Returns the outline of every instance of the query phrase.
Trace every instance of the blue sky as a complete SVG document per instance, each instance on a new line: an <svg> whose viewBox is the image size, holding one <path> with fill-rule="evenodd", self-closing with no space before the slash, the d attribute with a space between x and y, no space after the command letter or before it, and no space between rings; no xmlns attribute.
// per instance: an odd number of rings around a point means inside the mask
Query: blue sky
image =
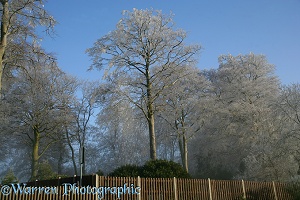
<svg viewBox="0 0 300 200"><path fill-rule="evenodd" d="M114 30L117 23L122 16L122 10L128 10L132 11L133 8L162 10L166 14L173 12L176 27L181 28L188 32L186 43L191 44L197 43L203 46L203 50L200 56L198 66L201 69L218 68L218 55L231 53L233 55L252 53L266 55L269 62L276 66L276 72L283 84L300 83L300 0L195 0L88 0L84 1L74 0L49 0L45 7L56 19L59 23L55 29L57 35L53 38L45 37L41 45L48 51L55 53L60 67L66 72L82 79L88 79L92 80L101 79L101 73L97 71L86 71L91 63L90 58L85 54L85 50L91 47L96 40L110 31Z"/></svg>

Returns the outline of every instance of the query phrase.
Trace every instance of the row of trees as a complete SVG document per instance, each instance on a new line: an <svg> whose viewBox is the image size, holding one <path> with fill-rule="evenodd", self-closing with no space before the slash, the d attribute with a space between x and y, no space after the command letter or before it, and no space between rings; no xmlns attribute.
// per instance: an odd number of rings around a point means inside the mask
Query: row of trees
<svg viewBox="0 0 300 200"><path fill-rule="evenodd" d="M48 162L57 174L79 174L79 149L86 147L84 173L95 173L100 169L107 173L120 166L127 164L143 165L147 160L166 159L181 163L194 177L227 179L238 178L265 180L288 180L297 176L299 169L298 145L300 88L298 84L283 87L274 72L274 68L263 55L220 55L219 60L219 67L211 70L201 71L195 66L201 46L185 44L186 32L175 28L171 15L164 15L161 11L141 10L125 11L115 30L100 38L87 52L93 61L90 69L104 70L104 81L98 82L79 81L61 71L57 65L55 59L38 45L34 28L38 25L44 25L48 31L56 21L44 10L42 1L4 1L1 8L1 42L2 56L0 128L1 140L0 146L2 170L12 168L20 179L35 179L40 177L41 168ZM29 32L19 31L22 27L26 27Z"/></svg>
<svg viewBox="0 0 300 200"><path fill-rule="evenodd" d="M1 122L0 129L1 142L0 146L1 152L1 165L2 169L18 169L18 173L28 177L28 175L33 179L37 179L39 169L43 160L49 160L52 164L56 163L55 169L59 173L63 173L63 165L65 162L66 156L71 150L74 169L73 173L77 173L76 167L78 162L74 152L77 144L81 146L85 141L88 130L88 124L95 103L93 96L95 92L95 84L80 82L74 78L64 73L57 65L55 57L43 49L40 45L41 37L38 33L37 29L43 28L46 33L51 35L56 21L44 8L45 1L41 0L0 0L1 33L0 50L0 118ZM78 91L83 91L79 99L77 96Z"/></svg>

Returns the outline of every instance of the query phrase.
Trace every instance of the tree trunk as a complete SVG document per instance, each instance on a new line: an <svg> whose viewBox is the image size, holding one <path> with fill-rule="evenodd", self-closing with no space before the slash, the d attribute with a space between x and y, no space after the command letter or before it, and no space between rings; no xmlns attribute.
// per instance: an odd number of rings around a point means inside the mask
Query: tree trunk
<svg viewBox="0 0 300 200"><path fill-rule="evenodd" d="M71 150L71 156L74 170L74 174L77 175L78 175L78 171L75 158L75 153L73 148L71 144L69 143L68 143Z"/></svg>
<svg viewBox="0 0 300 200"><path fill-rule="evenodd" d="M152 91L152 85L150 79L150 74L148 66L146 71L147 89L147 119L149 131L150 143L150 158L151 160L155 160L157 159L156 150L156 140L154 124L155 123L154 114L153 102Z"/></svg>
<svg viewBox="0 0 300 200"><path fill-rule="evenodd" d="M9 15L8 0L3 0L1 1L2 7L2 11L1 28L1 33L0 50L0 96L2 92L2 79L4 67L4 63L3 61L7 44L7 39L9 24Z"/></svg>
<svg viewBox="0 0 300 200"><path fill-rule="evenodd" d="M183 160L183 167L185 168L186 172L190 171L188 169L188 150L187 145L188 147L187 142L186 136L184 133L182 137L183 139L183 148L184 150L183 155L184 153Z"/></svg>
<svg viewBox="0 0 300 200"><path fill-rule="evenodd" d="M179 133L178 135L178 141L181 158L181 161L184 169L185 169L187 173L188 171L188 157L187 140L185 134L180 135Z"/></svg>
<svg viewBox="0 0 300 200"><path fill-rule="evenodd" d="M188 141L186 137L185 120L185 115L184 110L181 110L181 115L180 122L182 130L182 132L181 134L177 123L175 122L176 127L178 136L179 149L180 151L182 164L184 169L188 172L188 147L187 143Z"/></svg>
<svg viewBox="0 0 300 200"><path fill-rule="evenodd" d="M40 138L40 134L36 126L33 128L34 136L33 144L32 155L32 160L31 175L31 179L32 181L36 180L38 173L38 169L39 153L39 146Z"/></svg>
<svg viewBox="0 0 300 200"><path fill-rule="evenodd" d="M66 131L67 141L71 151L71 156L74 170L74 174L77 175L78 175L78 172L76 164L74 149L72 146L69 135L69 133L66 127Z"/></svg>
<svg viewBox="0 0 300 200"><path fill-rule="evenodd" d="M156 150L156 139L154 125L154 115L149 112L148 110L148 119L149 117L148 122L149 131L150 143L150 157L152 160L156 160L157 159Z"/></svg>

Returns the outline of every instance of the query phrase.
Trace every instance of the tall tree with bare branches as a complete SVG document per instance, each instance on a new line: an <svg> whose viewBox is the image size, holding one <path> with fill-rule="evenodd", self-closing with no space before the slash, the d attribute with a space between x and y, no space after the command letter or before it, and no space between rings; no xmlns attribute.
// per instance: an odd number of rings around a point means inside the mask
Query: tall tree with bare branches
<svg viewBox="0 0 300 200"><path fill-rule="evenodd" d="M132 12L128 11L123 11L123 17L118 23L115 30L102 37L96 41L93 47L87 50L88 55L93 59L92 68L96 68L100 70L105 69L106 78L116 78L119 86L117 92L126 97L143 112L148 124L150 143L150 158L154 160L157 158L156 152L155 119L155 113L159 106L156 101L159 96L168 89L173 86L176 81L186 75L183 66L195 64L195 55L200 51L200 46L196 45L185 45L186 32L180 29L175 29L171 15L165 15L160 11L134 9ZM174 80L174 74L178 77Z"/></svg>
<svg viewBox="0 0 300 200"><path fill-rule="evenodd" d="M63 132L62 128L65 123L66 118L65 114L68 107L72 101L77 84L75 79L66 75L57 67L56 63L46 57L37 56L29 63L23 65L28 67L26 69L15 74L15 80L13 84L7 92L5 99L9 106L7 118L9 122L6 125L5 134L13 136L18 136L16 142L26 143L31 149L31 179L35 180L38 173L39 160L49 148L52 145L60 139Z"/></svg>
<svg viewBox="0 0 300 200"><path fill-rule="evenodd" d="M1 33L0 42L0 91L2 90L3 80L3 75L5 68L13 66L21 67L20 62L27 56L22 53L24 48L28 45L36 45L39 39L36 33L35 28L39 26L44 26L46 29L46 31L52 31L55 24L55 20L52 16L48 14L44 8L45 0L0 0L0 8L1 28L0 35Z"/></svg>

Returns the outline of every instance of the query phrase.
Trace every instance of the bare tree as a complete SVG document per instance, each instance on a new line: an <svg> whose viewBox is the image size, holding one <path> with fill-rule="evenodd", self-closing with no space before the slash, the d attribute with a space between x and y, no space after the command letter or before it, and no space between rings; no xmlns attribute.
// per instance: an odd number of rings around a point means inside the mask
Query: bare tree
<svg viewBox="0 0 300 200"><path fill-rule="evenodd" d="M41 0L0 0L1 24L0 51L0 90L1 92L3 81L3 74L4 68L16 65L18 66L19 60L21 60L25 55L21 53L25 45L32 44L36 44L39 39L35 32L35 28L38 26L44 26L46 29L46 31L52 31L55 24L54 18L48 14L44 8L44 3L47 1Z"/></svg>
<svg viewBox="0 0 300 200"><path fill-rule="evenodd" d="M300 175L300 149L299 142L300 136L299 138L300 128L300 84L297 83L281 87L281 92L277 102L276 103L276 110L278 114L281 118L284 138L283 144L286 144L284 150L289 156L293 156L298 165L298 170L297 174Z"/></svg>
<svg viewBox="0 0 300 200"><path fill-rule="evenodd" d="M200 75L200 70L192 68L186 67L187 76L181 79L169 90L163 94L161 100L165 105L163 110L159 112L158 116L164 120L172 129L170 137L171 135L176 136L181 157L181 161L184 168L188 173L188 141L193 138L196 133L200 130L204 120L203 111L203 103L205 100L205 92L208 86L204 77ZM168 130L165 127L164 130Z"/></svg>
<svg viewBox="0 0 300 200"><path fill-rule="evenodd" d="M204 73L211 84L210 88L207 92L210 96L210 105L209 103L206 115L207 119L203 129L194 143L194 152L198 151L201 158L209 158L205 161L200 159L199 162L211 162L210 170L216 169L216 175L221 166L226 168L231 176L241 173L247 169L242 160L253 154L259 156L258 152L264 150L267 152L267 142L276 139L278 135L277 126L272 122L273 114L273 102L279 97L279 82L277 77L274 73L274 66L269 63L264 55L251 54L234 56L230 55L223 55L219 57L219 68L208 71Z"/></svg>
<svg viewBox="0 0 300 200"><path fill-rule="evenodd" d="M132 12L124 11L123 17L117 25L116 29L96 41L93 47L87 50L88 55L94 59L91 68L106 69L106 74L117 74L124 77L122 84L119 91L121 95L126 95L129 100L143 112L148 124L150 143L150 159L157 159L156 151L155 120L155 112L157 109L156 100L161 94L165 90L173 86L176 80L170 78L172 74L177 73L177 79L180 79L185 73L180 74L183 65L193 65L195 61L194 55L200 50L200 46L196 45L190 46L185 46L184 41L186 34L182 29L174 30L174 25L172 20L172 16L165 16L159 11L134 9ZM128 93L121 93L125 90L131 91Z"/></svg>
<svg viewBox="0 0 300 200"><path fill-rule="evenodd" d="M97 141L101 160L101 170L107 173L120 166L128 164L136 164L140 165L144 163L149 156L148 152L144 147L148 145L147 138L147 126L146 121L143 117L141 111L134 106L125 98L120 98L118 94L113 92L116 85L112 85L106 84L105 88L109 88L109 91L102 96L102 100L100 106L101 109L98 115L96 122L98 129L98 134L94 136L94 141Z"/></svg>
<svg viewBox="0 0 300 200"><path fill-rule="evenodd" d="M78 94L78 98L70 104L70 118L69 123L65 125L65 128L67 143L71 151L72 162L75 174L78 175L78 166L77 164L79 160L76 153L76 146L79 146L79 149L86 148L87 141L89 138L92 127L91 123L91 119L93 116L94 112L97 107L97 102L98 90L99 84L95 82L82 82L80 88L82 89L80 90L81 94ZM86 161L82 160L83 166L83 174L85 174L85 162Z"/></svg>
<svg viewBox="0 0 300 200"><path fill-rule="evenodd" d="M74 92L75 80L67 76L57 67L55 61L54 63L46 57L41 57L38 55L31 62L23 65L27 65L26 70L18 72L16 76L16 80L8 92L8 94L5 99L10 105L9 121L10 121L9 128L11 132L20 137L31 147L32 162L31 171L31 179L35 179L37 175L39 160L51 145L55 143L60 138L56 135L61 133L61 127L63 126L65 117L64 115L66 107L73 98Z"/></svg>
<svg viewBox="0 0 300 200"><path fill-rule="evenodd" d="M286 117L295 125L291 126L294 128L290 130L292 133L296 133L300 131L300 85L298 82L297 84L293 84L288 86L282 86L281 90L281 94L279 99L279 103L277 105Z"/></svg>

